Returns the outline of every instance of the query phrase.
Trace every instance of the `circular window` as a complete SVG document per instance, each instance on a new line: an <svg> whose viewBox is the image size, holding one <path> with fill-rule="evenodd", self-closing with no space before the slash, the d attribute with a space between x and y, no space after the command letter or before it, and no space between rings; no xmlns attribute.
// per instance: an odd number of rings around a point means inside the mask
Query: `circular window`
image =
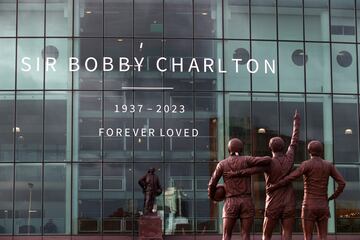
<svg viewBox="0 0 360 240"><path fill-rule="evenodd" d="M239 64L243 65L247 63L249 61L250 57L250 53L246 49L242 48L239 48L235 50L233 56L234 59L241 59L243 60L239 61Z"/></svg>
<svg viewBox="0 0 360 240"><path fill-rule="evenodd" d="M45 47L45 55L44 57L44 48L41 53L43 58L45 57L46 56L47 58L51 57L52 58L58 59L59 55L59 51L58 50L55 46L51 45L49 45Z"/></svg>
<svg viewBox="0 0 360 240"><path fill-rule="evenodd" d="M299 49L295 50L292 54L292 60L295 65L299 66L303 66L304 64L304 59L306 64L306 61L307 63L308 57L304 52L302 49Z"/></svg>
<svg viewBox="0 0 360 240"><path fill-rule="evenodd" d="M344 51L340 51L337 56L336 59L339 65L343 67L349 67L352 63L352 58L351 54L347 51L343 50Z"/></svg>

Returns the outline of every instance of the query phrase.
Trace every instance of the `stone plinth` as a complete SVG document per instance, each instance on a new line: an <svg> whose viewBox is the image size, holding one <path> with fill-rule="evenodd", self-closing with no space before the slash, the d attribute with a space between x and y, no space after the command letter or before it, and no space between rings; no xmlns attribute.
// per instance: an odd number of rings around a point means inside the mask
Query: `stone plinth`
<svg viewBox="0 0 360 240"><path fill-rule="evenodd" d="M160 217L158 216L153 216L149 215L151 216L143 216L139 218L139 240L162 240L162 222Z"/></svg>

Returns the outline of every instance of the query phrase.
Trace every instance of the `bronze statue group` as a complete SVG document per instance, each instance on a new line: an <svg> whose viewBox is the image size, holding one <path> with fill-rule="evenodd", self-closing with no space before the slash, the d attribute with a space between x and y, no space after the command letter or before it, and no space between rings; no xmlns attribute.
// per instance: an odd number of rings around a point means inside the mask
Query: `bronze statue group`
<svg viewBox="0 0 360 240"><path fill-rule="evenodd" d="M263 228L263 240L271 239L274 229L279 221L282 228L282 239L292 239L292 233L295 222L295 208L296 204L295 195L291 182L303 175L304 187L304 193L301 212L302 226L305 240L312 239L314 226L317 226L318 238L322 240L327 239L327 227L330 216L328 202L338 197L345 188L345 183L344 179L334 166L328 161L322 159L323 151L323 145L318 141L311 141L307 147L311 159L303 161L299 167L293 172L294 158L299 138L300 116L296 110L294 117L291 142L287 150L283 138L275 137L269 140L269 147L272 152L272 157L266 156L262 157L242 156L243 144L241 140L235 138L230 140L228 144L229 157L219 162L208 184L208 192L210 199L217 200L221 199L221 189L217 182L223 177L225 191L223 213L223 240L231 239L233 228L238 218L240 218L242 240L249 240L251 228L254 220L255 210L251 195L251 175L264 172L266 187L266 195ZM328 197L328 184L330 175L337 182L337 188L333 194Z"/></svg>

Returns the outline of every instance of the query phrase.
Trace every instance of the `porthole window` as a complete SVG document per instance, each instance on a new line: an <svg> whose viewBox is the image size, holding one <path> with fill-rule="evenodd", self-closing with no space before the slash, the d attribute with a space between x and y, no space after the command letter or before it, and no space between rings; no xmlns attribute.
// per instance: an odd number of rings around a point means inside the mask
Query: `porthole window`
<svg viewBox="0 0 360 240"><path fill-rule="evenodd" d="M234 59L242 59L242 61L239 61L239 64L243 65L247 63L249 61L250 57L250 53L246 49L242 48L239 48L235 50L233 56Z"/></svg>
<svg viewBox="0 0 360 240"><path fill-rule="evenodd" d="M53 45L49 45L45 47L45 53L46 57L48 57L49 59L49 57L53 58L58 59L59 55L59 53L58 49L54 46ZM41 53L43 58L44 58L44 48Z"/></svg>
<svg viewBox="0 0 360 240"><path fill-rule="evenodd" d="M303 53L305 52L301 49L299 49L295 50L292 54L292 60L295 65L299 66L303 66L304 64L304 59L306 64L307 61L308 59L308 56Z"/></svg>
<svg viewBox="0 0 360 240"><path fill-rule="evenodd" d="M349 67L352 63L352 55L347 51L344 50L339 52L336 58L338 64L343 67Z"/></svg>

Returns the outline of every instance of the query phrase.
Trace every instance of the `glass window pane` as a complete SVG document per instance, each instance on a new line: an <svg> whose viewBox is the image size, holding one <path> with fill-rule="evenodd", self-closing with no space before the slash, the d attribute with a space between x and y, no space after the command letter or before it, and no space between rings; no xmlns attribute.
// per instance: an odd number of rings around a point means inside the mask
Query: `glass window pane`
<svg viewBox="0 0 360 240"><path fill-rule="evenodd" d="M304 9L305 31L305 39L315 41L329 41L329 0L304 0Z"/></svg>
<svg viewBox="0 0 360 240"><path fill-rule="evenodd" d="M0 193L1 191L0 200L1 204L0 217L2 219L0 224L1 234L1 235L4 234L11 235L13 231L12 229L13 227L13 179L14 181L13 170L14 166L11 164L3 164L3 162L0 166L0 182L4 184L0 184Z"/></svg>
<svg viewBox="0 0 360 240"><path fill-rule="evenodd" d="M76 70L73 75L74 87L75 89L88 90L98 90L102 88L102 79L103 73L102 69L103 63L102 59L103 55L103 39L97 38L82 38L74 40L74 55L78 60L78 64L79 68L77 72ZM75 65L72 69L76 69Z"/></svg>
<svg viewBox="0 0 360 240"><path fill-rule="evenodd" d="M73 4L71 0L46 0L46 36L72 36L73 11L72 10Z"/></svg>
<svg viewBox="0 0 360 240"><path fill-rule="evenodd" d="M0 143L0 161L8 162L12 162L14 158L14 132L18 129L14 128L15 97L15 93L7 92L0 92L0 116L4 116L0 120L0 136L1 134Z"/></svg>
<svg viewBox="0 0 360 240"><path fill-rule="evenodd" d="M278 0L278 38L282 40L303 40L303 6L302 4L303 0L296 0L292 1L284 0Z"/></svg>
<svg viewBox="0 0 360 240"><path fill-rule="evenodd" d="M286 143L286 149L289 145L291 140L293 125L293 117L296 109L300 115L300 132L298 145L295 156L295 162L299 163L305 160L306 158L306 123L305 106L305 102L304 95L296 94L298 95L292 94L280 94L280 101L279 105L280 109L280 135Z"/></svg>
<svg viewBox="0 0 360 240"><path fill-rule="evenodd" d="M77 235L86 234L99 234L102 228L101 224L102 214L102 178L101 171L102 173L102 168L101 164L95 163L85 163L81 164L73 164L73 197L72 201L73 205L72 214L73 222L73 234Z"/></svg>
<svg viewBox="0 0 360 240"><path fill-rule="evenodd" d="M214 0L200 0L194 1L194 37L207 38L222 38L222 1Z"/></svg>
<svg viewBox="0 0 360 240"><path fill-rule="evenodd" d="M74 1L74 36L103 36L103 0L80 0L78 1Z"/></svg>
<svg viewBox="0 0 360 240"><path fill-rule="evenodd" d="M72 104L71 100L72 96L70 92L46 92L45 97L45 102L44 137L45 144L44 148L44 160L47 161L59 161L57 162L70 161L71 159L71 104Z"/></svg>
<svg viewBox="0 0 360 240"><path fill-rule="evenodd" d="M164 85L167 87L171 87L175 90L184 91L188 91L193 89L194 81L193 76L193 72L188 72L188 68L190 65L191 60L193 56L193 39L167 39L164 46L164 50L165 56L168 60L164 67L168 67L168 71L164 73ZM179 65L182 61L182 69Z"/></svg>
<svg viewBox="0 0 360 240"><path fill-rule="evenodd" d="M270 0L266 1L260 0L251 0L251 34L253 39L276 39L276 0Z"/></svg>
<svg viewBox="0 0 360 240"><path fill-rule="evenodd" d="M249 41L224 41L225 55L225 67L227 71L225 75L225 89L228 91L250 91L250 74L247 68L247 64L250 57L250 45ZM238 65L233 59L242 59Z"/></svg>
<svg viewBox="0 0 360 240"><path fill-rule="evenodd" d="M103 0L104 4L104 26L105 36L132 36L133 32L133 0Z"/></svg>
<svg viewBox="0 0 360 240"><path fill-rule="evenodd" d="M163 0L150 0L146 1L136 0L134 2L134 27L136 36L149 36L156 37L154 36L161 37L163 34Z"/></svg>
<svg viewBox="0 0 360 240"><path fill-rule="evenodd" d="M280 42L279 45L279 78L280 91L289 92L304 92L304 66L306 63L308 58L305 54L303 48L303 43Z"/></svg>
<svg viewBox="0 0 360 240"><path fill-rule="evenodd" d="M1 83L0 88L2 90L14 89L15 85L15 59L16 53L15 55L16 48L15 43L15 39L0 39L0 46L7 46L0 49L0 54L2 57L0 60L0 79Z"/></svg>
<svg viewBox="0 0 360 240"><path fill-rule="evenodd" d="M118 39L110 38L112 39L104 39L104 56L113 58L113 70L109 71L103 72L104 78L104 88L107 90L122 89L122 87L126 87L133 86L133 72L131 68L127 71L123 72L119 71L119 57L126 57L132 62L133 56L133 44L131 39L116 38Z"/></svg>
<svg viewBox="0 0 360 240"><path fill-rule="evenodd" d="M43 158L43 92L17 92L16 111L16 128L15 126L16 134L16 161L21 162L41 162Z"/></svg>
<svg viewBox="0 0 360 240"><path fill-rule="evenodd" d="M16 35L16 1L11 1L3 0L1 1L0 2L0 22L2 23L0 27L0 36L8 36L12 37Z"/></svg>
<svg viewBox="0 0 360 240"><path fill-rule="evenodd" d="M330 95L312 95L308 94L306 100L307 100L306 107L307 114L306 116L307 138L307 142L314 140L318 140L324 144L324 158L330 161L333 159L333 154L332 148L333 144L332 123L332 101Z"/></svg>
<svg viewBox="0 0 360 240"><path fill-rule="evenodd" d="M355 42L356 33L355 24L355 1L330 0L331 12L330 11L331 17L331 41L348 42Z"/></svg>
<svg viewBox="0 0 360 240"><path fill-rule="evenodd" d="M358 145L359 134L358 133L358 112L357 97L349 95L347 96L341 96L335 95L333 101L333 110L334 124L333 128L334 130L334 161L337 163L348 163L359 162Z"/></svg>
<svg viewBox="0 0 360 240"><path fill-rule="evenodd" d="M194 45L194 54L198 64L199 72L196 70L194 70L194 77L195 77L194 81L196 90L206 91L221 90L223 87L223 75L225 74L219 72L224 69L223 56L223 42L219 40L195 40ZM213 72L208 69L205 73L204 66L204 58L210 58L214 60L213 68Z"/></svg>
<svg viewBox="0 0 360 240"><path fill-rule="evenodd" d="M103 232L120 235L127 235L132 236L132 232L134 228L133 220L134 216L133 207L133 169L132 164L104 164L103 169ZM138 179L134 179L135 183L137 183Z"/></svg>
<svg viewBox="0 0 360 240"><path fill-rule="evenodd" d="M72 55L72 43L71 39L67 39L47 38L46 41L45 51L41 51L45 53L45 57L48 58L46 63L48 67L45 66L45 89L72 89L72 73L69 69L69 59ZM51 64L54 64L54 67L52 69Z"/></svg>
<svg viewBox="0 0 360 240"><path fill-rule="evenodd" d="M224 11L225 17L224 15L225 27L225 38L240 39L249 39L249 30L250 26L249 15L249 0L230 0L228 1L224 1ZM241 27L238 27L240 23Z"/></svg>
<svg viewBox="0 0 360 240"><path fill-rule="evenodd" d="M43 59L42 54L44 47L44 40L35 38L31 39L27 39L19 39L17 49L18 49L17 64L17 89L43 89L44 81L43 83L44 67L44 63Z"/></svg>
<svg viewBox="0 0 360 240"><path fill-rule="evenodd" d="M41 164L16 164L15 167L15 218L14 235L40 235L42 232L41 228L42 220L42 168Z"/></svg>
<svg viewBox="0 0 360 240"><path fill-rule="evenodd" d="M357 93L357 73L356 69L357 65L356 58L356 46L348 44L332 44L332 66L333 88L333 93Z"/></svg>
<svg viewBox="0 0 360 240"><path fill-rule="evenodd" d="M224 122L223 121L224 111L223 104L223 95L220 93L215 93L205 92L203 93L196 93L195 98L195 127L199 132L199 136L196 137L195 142L195 161L200 162L211 162L223 158L223 153L224 149L223 144L223 140L224 136L223 127Z"/></svg>
<svg viewBox="0 0 360 240"><path fill-rule="evenodd" d="M44 207L43 222L43 234L46 235L69 234L70 232L71 206L71 169L70 165L66 164L46 164L44 167L44 192L43 194L44 198L43 209Z"/></svg>
<svg viewBox="0 0 360 240"><path fill-rule="evenodd" d="M228 93L225 97L225 112L226 140L233 138L238 138L242 140L244 144L244 154L251 154L251 142L252 144L251 135L251 128L250 95L248 94L232 93Z"/></svg>
<svg viewBox="0 0 360 240"><path fill-rule="evenodd" d="M32 1L24 0L18 0L18 36L44 36L44 16L45 0Z"/></svg>
<svg viewBox="0 0 360 240"><path fill-rule="evenodd" d="M279 123L278 114L278 96L275 94L253 94L252 111L252 128L255 133L253 135L253 149L252 154L259 156L267 155L271 155L270 149L268 147L268 143L271 138L279 135L279 128L278 121Z"/></svg>
<svg viewBox="0 0 360 240"><path fill-rule="evenodd" d="M256 60L256 62L252 62L251 66L249 68L254 72L258 66L258 71L252 74L252 91L277 91L278 87L277 80L277 71L276 67L277 61L277 46L275 42L252 41L252 56L251 58ZM268 69L266 74L265 67L265 61L267 60L269 65L274 69L274 73Z"/></svg>
<svg viewBox="0 0 360 240"><path fill-rule="evenodd" d="M166 182L163 184L165 189L165 199L164 208L169 210L168 215L165 222L169 223L165 225L165 234L170 235L176 235L187 236L187 235L191 238L193 236L194 228L194 192L195 188L194 179L194 173L193 164L183 163L169 163L165 165L165 176Z"/></svg>
<svg viewBox="0 0 360 240"><path fill-rule="evenodd" d="M165 37L182 37L191 38L193 35L193 9L192 5L193 1L191 0L177 1L179 0L164 0L164 18L165 26L164 24Z"/></svg>
<svg viewBox="0 0 360 240"><path fill-rule="evenodd" d="M194 126L194 114L193 105L194 97L192 93L184 92L167 92L164 97L165 97L165 105L171 106L171 111L165 113L164 118L164 123L165 129L177 129L182 132L179 136L169 137L165 137L165 161L169 162L173 162L175 161L179 162L184 161L194 161L194 138L192 137ZM187 132L185 135L185 130Z"/></svg>
<svg viewBox="0 0 360 240"><path fill-rule="evenodd" d="M104 101L104 127L109 134L105 134L103 143L104 149L103 155L104 161L123 161L128 162L132 161L133 147L133 138L126 136L122 133L118 135L116 133L116 129L120 129L123 131L128 128L131 129L133 128L133 113L124 110L130 109L133 104L133 93L130 91L112 91L110 92L105 92Z"/></svg>
<svg viewBox="0 0 360 240"><path fill-rule="evenodd" d="M322 92L326 93L331 91L330 58L330 45L327 43L306 43L305 51L308 59L306 66L306 88L307 92L315 92L322 93Z"/></svg>

